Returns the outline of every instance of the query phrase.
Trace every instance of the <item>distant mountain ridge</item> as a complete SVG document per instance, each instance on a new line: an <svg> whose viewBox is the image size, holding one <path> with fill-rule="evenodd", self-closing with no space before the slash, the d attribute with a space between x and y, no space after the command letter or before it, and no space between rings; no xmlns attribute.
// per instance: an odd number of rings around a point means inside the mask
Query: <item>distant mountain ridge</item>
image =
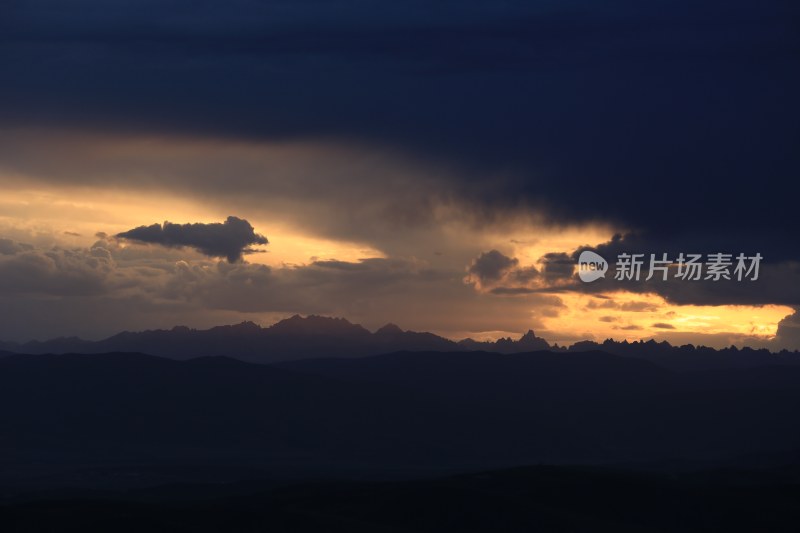
<svg viewBox="0 0 800 533"><path fill-rule="evenodd" d="M766 350L726 348L719 350L689 345L677 347L666 342L644 341L631 342L607 340L603 342L581 341L568 348L553 346L530 330L518 339L502 338L496 341L478 341L466 339L457 342L428 332L407 331L390 322L374 332L345 319L312 315L305 317L295 315L267 327L248 322L199 330L179 325L169 330L125 331L99 341L89 341L73 337L23 343L0 342L0 351L33 354L136 352L182 360L205 356L226 356L250 362L265 363L327 357L356 357L401 351L453 352L458 351L480 351L508 354L546 350L571 353L599 350L616 355L644 359L674 370L703 370L715 368L747 368L768 365L800 366L800 353L784 351L774 354Z"/></svg>

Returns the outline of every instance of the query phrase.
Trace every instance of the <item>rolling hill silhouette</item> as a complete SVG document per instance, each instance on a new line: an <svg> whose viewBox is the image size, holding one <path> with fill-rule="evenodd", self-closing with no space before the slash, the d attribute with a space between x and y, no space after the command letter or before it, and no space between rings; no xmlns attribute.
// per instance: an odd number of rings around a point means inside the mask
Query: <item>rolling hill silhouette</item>
<svg viewBox="0 0 800 533"><path fill-rule="evenodd" d="M800 448L800 424L795 423L800 401L800 368L772 366L686 373L671 371L646 361L598 352L565 353L537 352L507 355L482 352L404 352L361 358L327 358L263 366L214 356L181 362L153 356L125 353L78 355L10 355L0 358L0 485L37 480L43 484L56 483L57 473L85 467L201 465L244 466L281 472L397 469L407 472L434 472L545 463L628 464L664 461L712 462L752 453L771 453ZM80 485L80 476L69 478Z"/></svg>

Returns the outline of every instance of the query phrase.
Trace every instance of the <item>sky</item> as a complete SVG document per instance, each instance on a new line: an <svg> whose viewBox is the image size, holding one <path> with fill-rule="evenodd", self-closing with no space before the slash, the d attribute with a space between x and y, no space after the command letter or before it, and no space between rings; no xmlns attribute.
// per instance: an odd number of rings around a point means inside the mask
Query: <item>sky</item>
<svg viewBox="0 0 800 533"><path fill-rule="evenodd" d="M440 1L356 1L0 0L0 339L21 341L75 335L95 340L122 330L217 325L249 320L266 325L296 313L343 317L372 329L391 323L456 339L517 336L531 328L551 342L653 338L678 343L800 349L800 254L796 180L800 173L800 6L791 1ZM676 277L679 254L717 254L740 255L761 257L757 279L688 280ZM610 263L606 277L586 283L577 276L578 257L591 249ZM620 253L645 257L642 280L615 279ZM650 254L669 259L667 277L645 280Z"/></svg>

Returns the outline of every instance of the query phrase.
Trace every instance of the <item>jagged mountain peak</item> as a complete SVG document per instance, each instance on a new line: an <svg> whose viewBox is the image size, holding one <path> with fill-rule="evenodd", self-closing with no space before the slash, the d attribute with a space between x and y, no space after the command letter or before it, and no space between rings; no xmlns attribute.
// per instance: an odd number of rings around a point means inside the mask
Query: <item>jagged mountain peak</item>
<svg viewBox="0 0 800 533"><path fill-rule="evenodd" d="M399 334L404 333L404 330L397 325L393 323L387 323L387 324L378 329L375 333L376 335Z"/></svg>
<svg viewBox="0 0 800 533"><path fill-rule="evenodd" d="M285 334L328 335L358 335L369 334L368 330L357 324L354 324L343 318L335 318L316 315L308 315L306 318L296 314L291 317L278 322L267 329L272 333Z"/></svg>

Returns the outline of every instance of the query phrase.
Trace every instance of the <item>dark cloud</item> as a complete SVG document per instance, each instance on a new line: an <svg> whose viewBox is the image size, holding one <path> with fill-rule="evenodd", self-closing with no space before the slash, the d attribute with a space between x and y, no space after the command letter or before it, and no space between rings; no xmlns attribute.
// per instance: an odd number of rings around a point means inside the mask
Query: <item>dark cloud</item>
<svg viewBox="0 0 800 533"><path fill-rule="evenodd" d="M473 285L478 290L501 296L514 296L531 295L542 292L542 288L553 288L564 278L563 267L560 263L564 254L551 254L540 262L543 267L543 272L533 266L520 267L518 258L509 257L496 250L481 253L467 267L467 275L464 279L465 283Z"/></svg>
<svg viewBox="0 0 800 533"><path fill-rule="evenodd" d="M509 257L496 250L490 250L490 251L482 253L476 258L472 262L467 268L468 275L466 279L467 282L474 283L479 287L490 285L499 281L515 267L519 264L518 259Z"/></svg>
<svg viewBox="0 0 800 533"><path fill-rule="evenodd" d="M264 245L268 243L267 238L255 233L254 229L248 221L230 215L224 223L209 223L177 224L166 222L162 225L141 226L128 231L117 234L117 238L152 244L156 244L172 248L191 247L210 257L224 257L231 263L241 260L243 254L252 251L248 248L253 245Z"/></svg>
<svg viewBox="0 0 800 533"><path fill-rule="evenodd" d="M797 350L800 345L800 311L796 310L793 314L786 317L779 322L775 339L772 342L772 349L780 349Z"/></svg>
<svg viewBox="0 0 800 533"><path fill-rule="evenodd" d="M576 262L569 254L561 252L559 253L546 253L539 261L542 265L542 273L547 281L556 281L566 279L572 276Z"/></svg>
<svg viewBox="0 0 800 533"><path fill-rule="evenodd" d="M675 329L675 326L671 324L667 323L655 323L651 325L653 328L662 329Z"/></svg>
<svg viewBox="0 0 800 533"><path fill-rule="evenodd" d="M542 273L536 268L532 266L526 267L518 267L511 270L508 276L508 282L524 286L535 283L542 277Z"/></svg>

